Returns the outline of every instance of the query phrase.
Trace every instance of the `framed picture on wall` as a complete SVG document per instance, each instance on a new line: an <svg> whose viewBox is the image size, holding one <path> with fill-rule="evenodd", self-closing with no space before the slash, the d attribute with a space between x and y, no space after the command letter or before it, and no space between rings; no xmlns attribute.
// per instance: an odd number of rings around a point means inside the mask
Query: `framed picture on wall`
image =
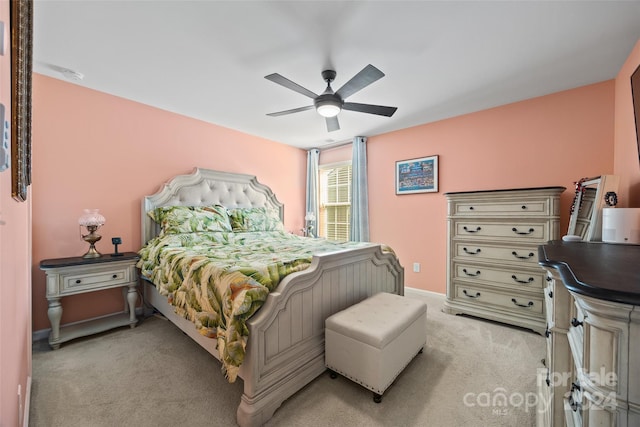
<svg viewBox="0 0 640 427"><path fill-rule="evenodd" d="M11 145L12 196L16 201L24 202L27 198L27 188L31 183L31 116L32 110L31 106L32 86L32 50L33 0L11 0L10 5L11 27L11 107L11 125L10 129Z"/></svg>
<svg viewBox="0 0 640 427"><path fill-rule="evenodd" d="M395 186L397 195L432 192L438 192L438 155L399 161L396 162L395 178L396 184Z"/></svg>

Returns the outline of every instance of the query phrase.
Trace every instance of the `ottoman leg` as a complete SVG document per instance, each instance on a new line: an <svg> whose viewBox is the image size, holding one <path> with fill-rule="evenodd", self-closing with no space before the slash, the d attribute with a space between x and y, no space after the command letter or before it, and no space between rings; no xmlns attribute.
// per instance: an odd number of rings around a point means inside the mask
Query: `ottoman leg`
<svg viewBox="0 0 640 427"><path fill-rule="evenodd" d="M382 395L379 394L374 392L373 395L373 401L376 403L380 403L382 399Z"/></svg>

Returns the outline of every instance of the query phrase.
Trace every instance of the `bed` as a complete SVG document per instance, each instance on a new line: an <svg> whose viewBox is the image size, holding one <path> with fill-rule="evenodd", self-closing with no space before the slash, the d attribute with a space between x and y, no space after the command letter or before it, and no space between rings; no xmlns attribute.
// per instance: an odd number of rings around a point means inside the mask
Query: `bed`
<svg viewBox="0 0 640 427"><path fill-rule="evenodd" d="M303 269L289 273L270 290L259 308L245 321L249 336L245 338L244 358L236 374L243 380L244 389L237 411L237 422L241 427L259 426L265 423L285 400L325 371L324 356L324 322L327 317L370 296L382 291L404 295L404 271L393 251L383 251L383 245L368 243L357 247L313 254L308 265ZM284 217L284 208L270 188L258 182L255 176L197 168L190 174L177 176L161 186L158 192L142 199L142 246L144 251L149 241L156 241L162 237L160 225L152 218L157 210L176 206L189 207L223 206L230 211L261 209L276 212L281 223ZM145 300L200 345L219 360L218 341L207 336L172 305L151 280L141 275L143 279Z"/></svg>

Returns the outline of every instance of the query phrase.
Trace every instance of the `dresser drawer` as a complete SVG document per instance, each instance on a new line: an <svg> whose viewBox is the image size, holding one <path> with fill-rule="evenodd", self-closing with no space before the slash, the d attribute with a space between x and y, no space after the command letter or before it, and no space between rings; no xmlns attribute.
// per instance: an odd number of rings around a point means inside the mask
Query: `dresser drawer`
<svg viewBox="0 0 640 427"><path fill-rule="evenodd" d="M488 288L456 282L454 298L467 303L471 302L475 304L496 306L513 312L522 313L535 314L542 317L543 311L543 301L542 296L523 295L516 292L510 292L507 290L502 291L495 288Z"/></svg>
<svg viewBox="0 0 640 427"><path fill-rule="evenodd" d="M449 206L449 216L493 217L535 216L547 216L552 214L548 198L543 197L539 198L522 200L498 200L492 201L484 199L457 201L452 201Z"/></svg>
<svg viewBox="0 0 640 427"><path fill-rule="evenodd" d="M119 286L134 281L136 277L132 277L130 267L123 266L119 268L109 268L97 269L81 274L65 274L61 275L61 285L60 294L73 293L95 288L105 288Z"/></svg>
<svg viewBox="0 0 640 427"><path fill-rule="evenodd" d="M515 289L519 288L528 289L541 289L545 281L545 272L541 269L531 269L531 270L511 268L507 267L503 268L492 267L480 264L467 263L455 261L453 263L453 274L455 279L470 280L491 284L497 284L509 286Z"/></svg>
<svg viewBox="0 0 640 427"><path fill-rule="evenodd" d="M464 262L475 261L508 263L514 265L533 265L537 266L537 249L532 246L500 245L494 245L472 242L454 242L453 246L454 255L457 260Z"/></svg>
<svg viewBox="0 0 640 427"><path fill-rule="evenodd" d="M492 222L454 221L453 228L454 238L463 238L466 240L472 239L485 240L504 240L512 242L520 242L543 243L548 242L550 236L548 228L549 224L530 221L517 223L515 222Z"/></svg>

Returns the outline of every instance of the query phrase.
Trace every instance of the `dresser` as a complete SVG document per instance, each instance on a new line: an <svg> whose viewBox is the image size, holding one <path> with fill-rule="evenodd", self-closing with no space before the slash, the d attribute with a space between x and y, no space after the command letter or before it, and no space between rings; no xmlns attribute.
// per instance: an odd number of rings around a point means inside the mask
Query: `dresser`
<svg viewBox="0 0 640 427"><path fill-rule="evenodd" d="M585 242L571 242L553 241L539 247L539 262L549 273L549 285L545 291L548 310L549 333L547 340L547 354L543 367L538 372L538 426L570 426L629 427L640 426L640 262L640 246Z"/></svg>
<svg viewBox="0 0 640 427"><path fill-rule="evenodd" d="M446 193L448 204L447 295L443 311L452 314L466 314L531 329L541 334L546 331L546 324L543 289L546 285L546 273L538 264L537 248L541 244L559 237L560 197L565 187L545 187L501 190Z"/></svg>

